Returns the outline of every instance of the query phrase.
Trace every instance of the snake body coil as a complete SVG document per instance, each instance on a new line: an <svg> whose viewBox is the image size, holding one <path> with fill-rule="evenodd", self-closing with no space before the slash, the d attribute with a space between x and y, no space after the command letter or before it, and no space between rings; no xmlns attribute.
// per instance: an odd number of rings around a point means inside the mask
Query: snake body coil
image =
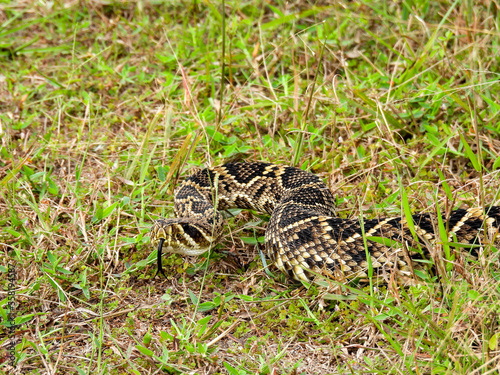
<svg viewBox="0 0 500 375"><path fill-rule="evenodd" d="M298 280L310 280L316 273L340 281L368 277L368 257L375 274L397 271L400 276L409 276L421 253L415 249L422 247L424 257L428 254L428 245L443 240L440 233L434 234L439 222L437 216L429 214L417 214L412 216L413 225L409 225L404 217L364 220L343 219L335 217L334 196L319 177L297 168L260 162L252 163L232 163L202 170L187 178L176 190L174 208L178 218L156 220L151 231L151 240L158 245L159 272L161 272L161 250L187 255L199 255L215 245L223 232L224 220L219 211L231 208L251 209L271 215L265 234L265 245L268 256L278 268ZM484 209L473 208L454 210L445 222L448 242L471 244L471 252L477 256L477 249L488 244L500 245L500 205Z"/></svg>

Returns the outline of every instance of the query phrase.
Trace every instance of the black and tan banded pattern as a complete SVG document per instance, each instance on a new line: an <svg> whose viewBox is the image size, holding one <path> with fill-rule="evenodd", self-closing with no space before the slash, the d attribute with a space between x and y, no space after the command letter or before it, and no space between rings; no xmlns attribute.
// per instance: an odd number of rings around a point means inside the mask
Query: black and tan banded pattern
<svg viewBox="0 0 500 375"><path fill-rule="evenodd" d="M366 248L363 238L361 225L358 220L348 220L335 217L334 198L327 186L317 176L297 168L257 162L253 163L233 163L202 170L186 179L177 189L175 195L175 210L178 218L156 220L151 231L151 239L158 247L159 272L163 272L161 268L161 250L187 255L199 255L216 244L223 231L224 221L218 210L233 208L253 209L271 215L265 236L266 250L269 257L278 268L299 280L310 280L314 274L321 274L339 281L367 277L367 247L375 274L397 271L398 276L410 275L414 260L422 257L415 250L421 245L425 255L429 245L436 241L434 230L438 224L437 217L429 214L412 215L417 241L403 218L372 219L363 221L366 243ZM500 245L500 206L492 206L484 210L475 208L454 210L445 224L449 242L479 245L471 248L474 256L479 248L489 244Z"/></svg>

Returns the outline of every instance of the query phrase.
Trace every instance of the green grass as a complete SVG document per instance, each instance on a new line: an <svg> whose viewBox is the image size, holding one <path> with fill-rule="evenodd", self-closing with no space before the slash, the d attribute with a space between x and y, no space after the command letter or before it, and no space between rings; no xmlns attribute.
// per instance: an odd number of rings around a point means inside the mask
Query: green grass
<svg viewBox="0 0 500 375"><path fill-rule="evenodd" d="M500 263L498 250L489 246L477 261L462 260L448 242L432 246L438 277L424 269L415 285L337 285L325 280L323 285L299 285L266 264L258 249L268 217L254 213L234 211L221 244L207 258L164 257L163 265L168 278L156 278L156 251L149 243L149 229L154 218L172 215L173 190L179 181L199 168L235 160L258 160L295 165L324 177L337 198L339 216L346 218L397 216L500 203L500 52L500 8L496 2L412 0L407 1L319 2L298 1L290 2L226 1L224 10L217 1L57 2L0 2L0 236L2 288L0 292L0 371L10 373L6 352L8 342L8 263L16 265L16 367L26 373L121 374L125 373L270 374L499 374L500 365ZM435 223L444 235L444 223Z"/></svg>

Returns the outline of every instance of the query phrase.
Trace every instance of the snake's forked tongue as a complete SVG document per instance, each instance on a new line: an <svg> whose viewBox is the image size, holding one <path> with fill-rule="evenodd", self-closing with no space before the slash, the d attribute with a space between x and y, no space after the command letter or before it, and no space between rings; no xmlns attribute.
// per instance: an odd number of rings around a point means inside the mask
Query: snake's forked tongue
<svg viewBox="0 0 500 375"><path fill-rule="evenodd" d="M165 278L166 276L162 268L162 247L165 240L164 238L160 238L159 241L159 243L157 251L157 270L156 274L152 277L155 278L160 272Z"/></svg>

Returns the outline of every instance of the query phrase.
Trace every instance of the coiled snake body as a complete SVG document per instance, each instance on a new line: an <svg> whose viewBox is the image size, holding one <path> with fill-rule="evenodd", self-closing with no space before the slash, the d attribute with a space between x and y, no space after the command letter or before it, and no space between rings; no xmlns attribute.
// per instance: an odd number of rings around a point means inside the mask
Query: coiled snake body
<svg viewBox="0 0 500 375"><path fill-rule="evenodd" d="M350 279L368 277L369 262L375 273L398 271L398 275L410 275L416 259L421 258L421 251L417 251L421 246L424 256L428 254L428 245L438 241L471 244L471 252L477 256L477 249L488 244L500 245L500 206L494 206L483 209L473 208L453 211L444 223L448 236L445 240L440 233L435 233L438 221L437 215L425 214L414 214L409 225L405 217L364 220L343 219L335 217L334 196L319 177L297 168L260 162L250 163L232 163L202 170L187 178L176 190L174 208L178 218L157 220L151 230L151 241L158 245L158 270L163 273L161 266L162 249L168 252L189 255L199 255L215 245L223 232L224 220L219 210L234 208L251 209L271 215L265 234L265 244L267 255L278 268L298 280L308 280L318 274L343 282Z"/></svg>

